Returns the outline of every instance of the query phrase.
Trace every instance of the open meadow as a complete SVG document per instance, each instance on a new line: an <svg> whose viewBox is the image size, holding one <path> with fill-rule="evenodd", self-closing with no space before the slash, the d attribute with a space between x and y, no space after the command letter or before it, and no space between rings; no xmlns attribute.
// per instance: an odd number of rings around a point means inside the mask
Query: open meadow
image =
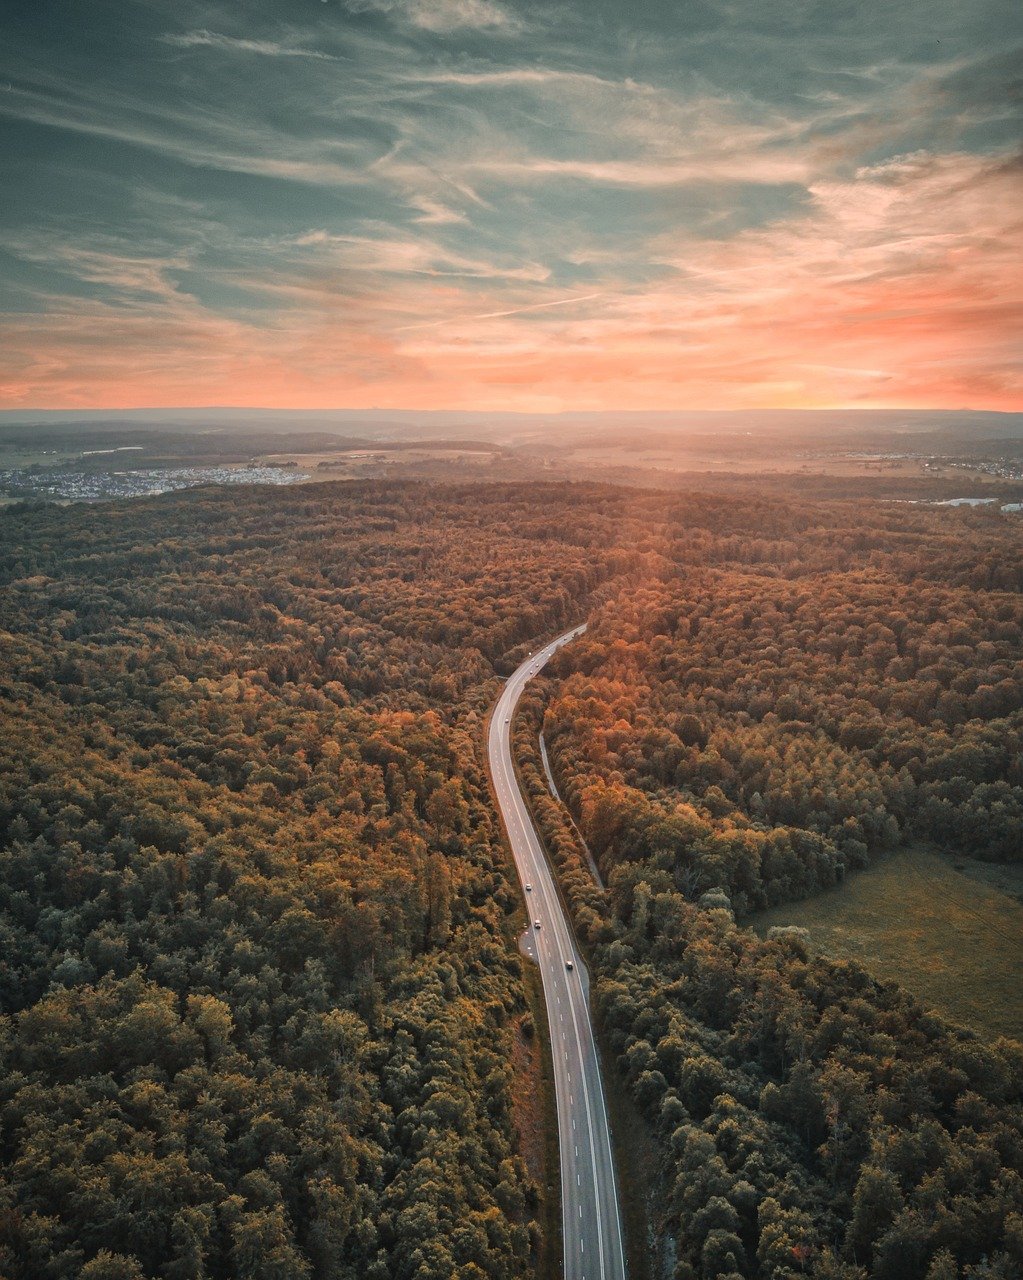
<svg viewBox="0 0 1023 1280"><path fill-rule="evenodd" d="M1023 909L1019 897L1023 882L1018 866L991 866L962 859L952 860L916 846L883 857L873 865L847 878L843 885L805 900L758 913L749 921L762 937L772 926L795 925L809 930L812 948L835 958L855 959L879 979L895 979L925 1004L952 1020L987 1034L1023 1038L1023 984L1020 979L1023 956ZM994 870L1003 887L987 882ZM1016 893L1008 891L1015 878Z"/></svg>

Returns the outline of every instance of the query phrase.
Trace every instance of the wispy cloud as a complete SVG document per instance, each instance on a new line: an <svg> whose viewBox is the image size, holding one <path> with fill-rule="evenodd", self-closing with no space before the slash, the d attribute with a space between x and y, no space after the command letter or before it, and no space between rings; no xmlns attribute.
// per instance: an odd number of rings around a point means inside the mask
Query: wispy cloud
<svg viewBox="0 0 1023 1280"><path fill-rule="evenodd" d="M98 247L56 242L54 236L34 235L0 235L0 247L24 261L43 265L62 272L84 283L101 286L119 299L141 301L149 306L155 298L165 301L180 298L179 290L171 277L174 272L186 270L192 265L190 259L184 254L165 257L130 255L119 246Z"/></svg>
<svg viewBox="0 0 1023 1280"><path fill-rule="evenodd" d="M785 184L806 182L810 175L808 163L803 158L769 153L754 155L740 153L733 155L722 154L658 160L605 160L559 159L537 156L520 159L481 159L470 162L467 167L476 173L487 174L507 182L533 181L543 179L573 179L612 186L661 188L706 182Z"/></svg>
<svg viewBox="0 0 1023 1280"><path fill-rule="evenodd" d="M327 62L346 61L350 59L322 51L290 45L277 41L237 38L204 29L179 34L169 33L156 37L162 43L184 49L203 47L276 58L301 58Z"/></svg>
<svg viewBox="0 0 1023 1280"><path fill-rule="evenodd" d="M412 197L411 202L420 212L414 221L426 225L434 224L438 225L467 224L469 220L465 214L453 209L449 205L428 196Z"/></svg>
<svg viewBox="0 0 1023 1280"><path fill-rule="evenodd" d="M303 233L295 242L299 246L327 249L335 259L349 269L400 275L452 276L479 279L542 282L549 278L550 270L538 263L490 260L469 256L429 240L409 237L350 235L339 235L320 230Z"/></svg>
<svg viewBox="0 0 1023 1280"><path fill-rule="evenodd" d="M494 69L464 70L455 68L443 69L424 69L418 72L405 73L408 80L421 83L476 88L571 86L593 87L619 92L622 88L630 92L650 93L654 92L649 86L638 84L630 79L618 82L590 73L575 70L533 66L517 66Z"/></svg>
<svg viewBox="0 0 1023 1280"><path fill-rule="evenodd" d="M444 33L466 28L507 33L519 33L524 25L518 17L492 0L345 0L346 6L352 13L378 12L389 13L425 31Z"/></svg>
<svg viewBox="0 0 1023 1280"><path fill-rule="evenodd" d="M449 324L509 317L553 308L557 308L592 300L604 296L598 292L551 300L505 310L480 313L466 316L449 317L441 320L422 322L397 327L394 332L401 332L418 329L434 328Z"/></svg>
<svg viewBox="0 0 1023 1280"><path fill-rule="evenodd" d="M351 149L342 141L300 139L211 113L205 117L187 116L178 111L154 108L144 111L117 96L109 98L76 96L12 84L0 96L0 116L107 139L159 152L184 164L323 186L342 186L364 182L363 166L343 162L335 154Z"/></svg>

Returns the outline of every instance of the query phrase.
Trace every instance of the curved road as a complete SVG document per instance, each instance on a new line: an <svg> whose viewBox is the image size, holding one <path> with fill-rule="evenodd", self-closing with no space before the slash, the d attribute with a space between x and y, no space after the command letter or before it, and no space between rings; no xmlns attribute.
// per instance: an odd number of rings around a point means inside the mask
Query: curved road
<svg viewBox="0 0 1023 1280"><path fill-rule="evenodd" d="M585 624L566 633L529 657L508 680L494 711L488 736L488 756L497 798L525 894L530 923L526 947L540 966L551 1037L559 1134L563 1222L564 1270L566 1280L625 1280L624 1250L610 1135L599 1064L588 1007L588 979L565 916L548 862L516 780L510 745L511 716L527 682L549 659L555 650L585 630Z"/></svg>

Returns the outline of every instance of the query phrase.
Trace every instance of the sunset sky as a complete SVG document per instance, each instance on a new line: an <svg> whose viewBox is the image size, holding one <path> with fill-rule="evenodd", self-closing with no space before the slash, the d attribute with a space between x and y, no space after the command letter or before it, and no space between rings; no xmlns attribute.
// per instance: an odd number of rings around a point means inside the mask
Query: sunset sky
<svg viewBox="0 0 1023 1280"><path fill-rule="evenodd" d="M1023 225L1019 75L1023 12L1018 0L548 0L239 0L235 3L7 0L0 25L0 408L233 405L307 408L634 409L873 407L1023 408L1020 364Z"/></svg>

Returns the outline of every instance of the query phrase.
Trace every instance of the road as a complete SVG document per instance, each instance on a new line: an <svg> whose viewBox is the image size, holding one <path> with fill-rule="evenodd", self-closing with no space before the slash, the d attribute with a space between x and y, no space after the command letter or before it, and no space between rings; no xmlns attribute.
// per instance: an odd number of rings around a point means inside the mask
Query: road
<svg viewBox="0 0 1023 1280"><path fill-rule="evenodd" d="M513 711L529 679L548 661L555 650L585 630L584 625L567 632L529 657L508 680L491 718L488 745L490 770L524 894L531 924L527 946L540 968L551 1036L559 1138L563 1219L564 1273L566 1280L626 1280L624 1249L609 1126L599 1064L588 1004L589 981L560 901L552 873L519 786L512 761L510 736Z"/></svg>

